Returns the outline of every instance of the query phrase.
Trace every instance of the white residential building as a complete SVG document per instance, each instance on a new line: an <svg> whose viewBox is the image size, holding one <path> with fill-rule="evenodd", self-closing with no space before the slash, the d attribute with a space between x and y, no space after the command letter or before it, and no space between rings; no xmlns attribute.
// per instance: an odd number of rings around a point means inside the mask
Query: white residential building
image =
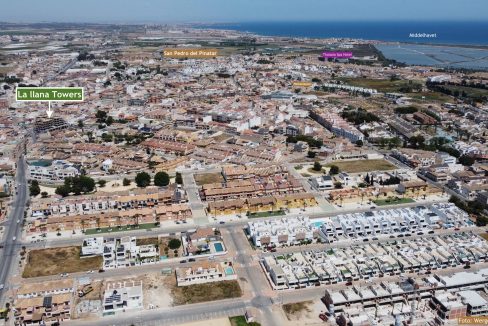
<svg viewBox="0 0 488 326"><path fill-rule="evenodd" d="M183 286L228 280L237 280L237 275L235 271L231 262L212 262L200 262L197 264L187 268L176 268L176 274L177 282L178 286Z"/></svg>
<svg viewBox="0 0 488 326"><path fill-rule="evenodd" d="M66 161L60 160L56 160L49 164L40 164L32 163L28 164L28 178L31 179L46 181L61 181L68 177L74 177L80 175L80 171L71 163Z"/></svg>
<svg viewBox="0 0 488 326"><path fill-rule="evenodd" d="M127 281L120 281L108 283L104 294L103 303L103 310L104 314L113 313L133 309L139 309L143 308L143 294L142 281L129 280Z"/></svg>
<svg viewBox="0 0 488 326"><path fill-rule="evenodd" d="M294 218L286 218L270 220L266 221L248 222L248 230L254 244L258 247L274 244L275 245L300 243L302 241L311 241L314 237L314 229L307 216L301 216Z"/></svg>

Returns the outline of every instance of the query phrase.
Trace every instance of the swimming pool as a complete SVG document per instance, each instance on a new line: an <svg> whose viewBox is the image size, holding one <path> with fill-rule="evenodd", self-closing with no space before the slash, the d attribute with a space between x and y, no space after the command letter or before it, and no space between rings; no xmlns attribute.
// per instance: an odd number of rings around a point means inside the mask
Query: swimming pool
<svg viewBox="0 0 488 326"><path fill-rule="evenodd" d="M214 243L214 247L216 252L222 252L224 251L222 243L218 242L216 243Z"/></svg>
<svg viewBox="0 0 488 326"><path fill-rule="evenodd" d="M324 223L325 222L317 221L315 222L313 222L312 225L314 225L316 227L320 228Z"/></svg>
<svg viewBox="0 0 488 326"><path fill-rule="evenodd" d="M232 267L226 267L225 270L225 274L228 275L233 275L234 273L234 271Z"/></svg>

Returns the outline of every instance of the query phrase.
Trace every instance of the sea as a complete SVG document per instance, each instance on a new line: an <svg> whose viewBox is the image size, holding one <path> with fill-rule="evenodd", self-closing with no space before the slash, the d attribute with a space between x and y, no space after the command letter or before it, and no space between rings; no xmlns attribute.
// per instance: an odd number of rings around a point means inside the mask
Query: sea
<svg viewBox="0 0 488 326"><path fill-rule="evenodd" d="M335 22L259 22L225 23L210 24L197 26L203 28L224 29L233 30L266 36L300 37L313 38L348 38L403 43L402 45L394 44L383 44L376 47L388 58L414 65L432 65L442 67L450 67L488 70L488 21L407 21ZM431 37L411 37L415 35L428 35ZM473 46L479 49L472 50Z"/></svg>
<svg viewBox="0 0 488 326"><path fill-rule="evenodd" d="M430 22L420 21L387 21L343 22L336 21L332 22L255 22L208 24L203 27L234 30L269 36L283 36L317 38L350 38L372 40L404 42L427 42L437 44L488 45L488 21L471 22L467 21L434 21ZM419 33L436 34L435 38L423 39L413 39L409 37L411 33Z"/></svg>

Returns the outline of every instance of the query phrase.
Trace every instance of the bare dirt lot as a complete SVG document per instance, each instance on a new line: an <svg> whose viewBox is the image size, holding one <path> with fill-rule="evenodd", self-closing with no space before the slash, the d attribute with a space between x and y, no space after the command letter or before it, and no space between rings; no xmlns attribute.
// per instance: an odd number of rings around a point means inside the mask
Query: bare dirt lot
<svg viewBox="0 0 488 326"><path fill-rule="evenodd" d="M145 309L155 308L170 307L173 305L173 300L171 296L171 290L166 285L168 278L174 278L174 276L165 276L155 273L150 274L146 274L142 279L143 284L144 300L143 304Z"/></svg>
<svg viewBox="0 0 488 326"><path fill-rule="evenodd" d="M221 173L205 173L201 174L195 174L194 177L196 184L200 186L207 184L222 182L224 181L223 177Z"/></svg>
<svg viewBox="0 0 488 326"><path fill-rule="evenodd" d="M72 247L49 248L45 249L33 250L28 252L27 262L22 275L25 278L44 276L53 275L63 273L72 273L93 270L97 270L101 268L103 259L102 256L85 258L80 258L81 246L70 246Z"/></svg>
<svg viewBox="0 0 488 326"><path fill-rule="evenodd" d="M350 173L369 172L374 171L378 171L393 170L397 168L394 165L385 160L381 159L374 159L370 160L363 160L341 161L336 161L326 165L326 167L330 167L330 166L334 165L339 167L340 171Z"/></svg>
<svg viewBox="0 0 488 326"><path fill-rule="evenodd" d="M323 304L319 299L315 301L308 301L283 305L283 310L287 319L286 323L284 325L288 326L295 325L307 326L324 325L328 325L321 321L318 316L326 310L325 306Z"/></svg>
<svg viewBox="0 0 488 326"><path fill-rule="evenodd" d="M237 281L228 281L214 282L202 284L198 284L187 286L177 287L175 277L168 277L166 280L166 286L171 289L171 293L174 305L179 305L196 303L234 298L242 296L242 291Z"/></svg>

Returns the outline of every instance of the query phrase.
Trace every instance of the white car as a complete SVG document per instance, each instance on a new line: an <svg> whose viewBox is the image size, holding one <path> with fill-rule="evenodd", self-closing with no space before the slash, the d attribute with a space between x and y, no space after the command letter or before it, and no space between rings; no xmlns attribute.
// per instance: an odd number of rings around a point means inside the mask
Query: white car
<svg viewBox="0 0 488 326"><path fill-rule="evenodd" d="M15 235L12 239L14 242L16 239Z"/></svg>
<svg viewBox="0 0 488 326"><path fill-rule="evenodd" d="M0 289L1 291L4 287L4 284L0 284Z"/></svg>

